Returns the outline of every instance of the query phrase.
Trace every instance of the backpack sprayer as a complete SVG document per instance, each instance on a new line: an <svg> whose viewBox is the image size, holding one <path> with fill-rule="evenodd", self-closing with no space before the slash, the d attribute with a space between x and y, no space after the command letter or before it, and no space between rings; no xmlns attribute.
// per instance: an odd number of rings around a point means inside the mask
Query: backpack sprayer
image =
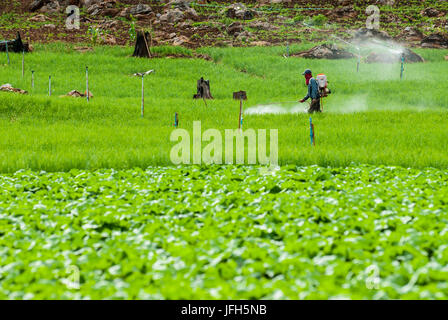
<svg viewBox="0 0 448 320"><path fill-rule="evenodd" d="M316 76L316 80L318 84L319 88L320 99L321 105L321 109L323 112L323 98L329 96L327 95L331 94L331 90L328 87L328 82L327 77L326 75L321 73Z"/></svg>

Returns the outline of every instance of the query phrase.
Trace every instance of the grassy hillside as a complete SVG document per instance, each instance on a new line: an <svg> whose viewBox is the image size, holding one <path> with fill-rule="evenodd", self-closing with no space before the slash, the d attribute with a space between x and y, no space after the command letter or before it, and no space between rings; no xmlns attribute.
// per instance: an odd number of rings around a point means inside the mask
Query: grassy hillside
<svg viewBox="0 0 448 320"><path fill-rule="evenodd" d="M215 60L159 58L150 60L129 58L131 48L116 48L96 47L94 52L81 54L73 51L70 44L55 44L47 47L38 46L35 53L26 55L24 80L21 75L21 55L11 54L11 66L0 65L0 84L8 83L31 92L26 96L0 92L0 172L12 172L22 168L52 171L64 171L73 168L91 169L109 167L119 168L144 167L151 165L171 165L169 154L173 143L168 140L173 128L174 112L180 113L180 127L191 131L193 121L202 120L202 129L215 128L222 131L237 128L239 105L232 98L232 91L246 90L249 98L243 107L251 113L244 116L244 128L279 129L279 164L311 164L344 166L353 162L421 167L447 168L448 164L448 99L446 95L447 63L443 58L448 52L441 50L418 50L428 62L421 64L406 65L404 80L399 79L400 65L361 64L360 73L356 73L356 60L333 61L323 60L310 60L282 57L284 48L204 48L197 51L210 56ZM306 89L301 73L306 68L327 74L334 93L324 101L324 114L314 116L317 146L311 149L309 139L308 115L302 111L307 105L294 103L305 95ZM192 96L196 91L196 80L202 76L211 81L211 89L215 99L205 107L203 102L193 100ZM74 89L85 92L85 65L90 69L90 89L95 96L89 104L81 98L58 97ZM153 68L156 72L145 79L146 93L145 118L140 118L141 80L131 74ZM158 48L160 55L175 52L190 55L194 52L183 49ZM48 97L48 75L52 76L53 97ZM283 114L257 114L264 110L281 110ZM311 45L292 46L292 52L297 52ZM31 88L31 70L35 70L35 89ZM1 55L2 62L6 62L6 57Z"/></svg>

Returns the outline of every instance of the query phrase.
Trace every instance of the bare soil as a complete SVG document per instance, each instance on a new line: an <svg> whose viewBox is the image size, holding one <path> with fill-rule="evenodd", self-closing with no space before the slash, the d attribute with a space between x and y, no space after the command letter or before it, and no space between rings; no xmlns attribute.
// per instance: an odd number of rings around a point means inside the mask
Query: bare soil
<svg viewBox="0 0 448 320"><path fill-rule="evenodd" d="M223 8L212 7L217 4L224 6L229 5L231 1L215 0L211 6L208 1L199 1L205 6L194 6L198 14L198 19L174 24L158 22L157 16L163 13L167 8L163 2L152 0L119 0L116 9L141 3L151 5L153 13L138 17L136 24L138 28L152 28L154 36L152 45L168 45L173 43L174 38L185 37L189 40L181 44L189 49L204 46L244 46L263 42L272 45L288 42L295 43L303 41L321 41L327 39L330 33L335 33L342 37L350 37L346 30L359 28L365 25L366 16L363 10L370 4L378 4L379 0L359 0L355 1L343 0L294 0L275 6L276 11L269 11L269 6L260 7L260 1L250 0L238 1L249 6L263 9L263 13L258 14L254 21L263 21L279 28L275 30L253 30L250 26L251 21L241 21L250 34L249 39L235 37L226 32L225 16L221 12ZM118 17L110 18L89 16L82 9L81 18L81 26L79 30L68 30L65 26L66 16L64 12L45 14L46 21L42 22L29 21L41 12L30 13L28 9L32 0L2 0L0 11L0 39L14 39L18 30L26 41L28 38L31 43L61 41L72 43L84 43L92 41L87 28L92 25L98 25L103 33L98 42L102 44L115 45L131 44L129 33L131 21ZM393 7L388 7L387 12L381 14L381 27L394 35L402 32L406 23L411 24L426 34L446 29L448 6L448 2L401 0L395 0ZM320 30L306 27L299 23L291 24L292 19L300 15L307 19L320 14L324 15L333 27L328 30ZM435 7L442 16L427 18L422 9ZM316 9L298 11L297 7L314 8ZM113 27L109 26L111 21L115 21ZM317 8L330 8L323 10ZM288 10L278 11L283 8Z"/></svg>

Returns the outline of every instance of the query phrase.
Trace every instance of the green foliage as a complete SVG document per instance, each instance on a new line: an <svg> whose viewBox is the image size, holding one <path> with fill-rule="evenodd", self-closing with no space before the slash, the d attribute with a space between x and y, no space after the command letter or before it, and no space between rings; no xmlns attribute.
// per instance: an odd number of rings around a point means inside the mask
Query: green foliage
<svg viewBox="0 0 448 320"><path fill-rule="evenodd" d="M130 27L128 31L130 37L130 41L133 42L136 40L137 32L136 33L135 21L133 21L130 23Z"/></svg>
<svg viewBox="0 0 448 320"><path fill-rule="evenodd" d="M89 35L92 45L96 45L99 37L100 37L102 33L99 27L95 26L89 26L88 31L87 29L87 34Z"/></svg>
<svg viewBox="0 0 448 320"><path fill-rule="evenodd" d="M332 168L287 166L271 174L262 174L257 167L220 166L191 167L88 171L74 170L64 173L35 172L22 170L13 174L0 176L2 191L0 198L0 299L325 299L334 298L371 299L446 299L448 295L447 203L448 195L448 174L443 170L428 169L418 170L388 167L353 166L346 168ZM67 284L71 279L70 265L79 269L79 289L70 289ZM372 266L378 270L378 287L372 286Z"/></svg>
<svg viewBox="0 0 448 320"><path fill-rule="evenodd" d="M234 22L234 20L228 17L225 17L221 19L220 22L227 26L228 26Z"/></svg>
<svg viewBox="0 0 448 320"><path fill-rule="evenodd" d="M305 16L301 15L302 14L297 14L293 19L294 22L297 23L303 22L305 20Z"/></svg>
<svg viewBox="0 0 448 320"><path fill-rule="evenodd" d="M325 16L321 14L319 14L312 17L307 20L306 24L314 26L322 26L327 22L328 18Z"/></svg>
<svg viewBox="0 0 448 320"><path fill-rule="evenodd" d="M152 52L157 54L160 57L168 56L169 55L176 55L180 56L189 57L193 55L193 53L190 49L179 46L157 46L159 47L154 47L152 48Z"/></svg>

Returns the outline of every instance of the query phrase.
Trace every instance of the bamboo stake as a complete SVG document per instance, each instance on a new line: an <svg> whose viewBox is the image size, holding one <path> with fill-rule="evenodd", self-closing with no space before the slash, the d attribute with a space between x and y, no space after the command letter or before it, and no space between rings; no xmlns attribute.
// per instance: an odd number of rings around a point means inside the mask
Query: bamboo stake
<svg viewBox="0 0 448 320"><path fill-rule="evenodd" d="M148 46L148 43L147 43L145 31L142 31L145 45L146 48L148 53L148 58L151 58L151 54L150 49Z"/></svg>
<svg viewBox="0 0 448 320"><path fill-rule="evenodd" d="M143 119L144 115L144 75L142 75L142 98L141 102L142 100L141 105L141 116Z"/></svg>
<svg viewBox="0 0 448 320"><path fill-rule="evenodd" d="M402 54L401 59L401 69L400 76L400 80L403 80L404 66L404 54Z"/></svg>
<svg viewBox="0 0 448 320"><path fill-rule="evenodd" d="M89 86L88 71L88 66L86 66L86 93L87 101L88 103L90 99L89 94Z"/></svg>
<svg viewBox="0 0 448 320"><path fill-rule="evenodd" d="M360 62L361 55L359 47L357 48L358 52L357 67L357 73L359 72Z"/></svg>
<svg viewBox="0 0 448 320"><path fill-rule="evenodd" d="M240 99L240 105L239 120L239 129L242 130L242 109L243 105L242 107L243 101L241 97Z"/></svg>
<svg viewBox="0 0 448 320"><path fill-rule="evenodd" d="M5 39L6 52L7 58L7 62L9 66L10 64L9 52L8 47L8 43Z"/></svg>
<svg viewBox="0 0 448 320"><path fill-rule="evenodd" d="M22 50L22 78L24 78L24 50Z"/></svg>

